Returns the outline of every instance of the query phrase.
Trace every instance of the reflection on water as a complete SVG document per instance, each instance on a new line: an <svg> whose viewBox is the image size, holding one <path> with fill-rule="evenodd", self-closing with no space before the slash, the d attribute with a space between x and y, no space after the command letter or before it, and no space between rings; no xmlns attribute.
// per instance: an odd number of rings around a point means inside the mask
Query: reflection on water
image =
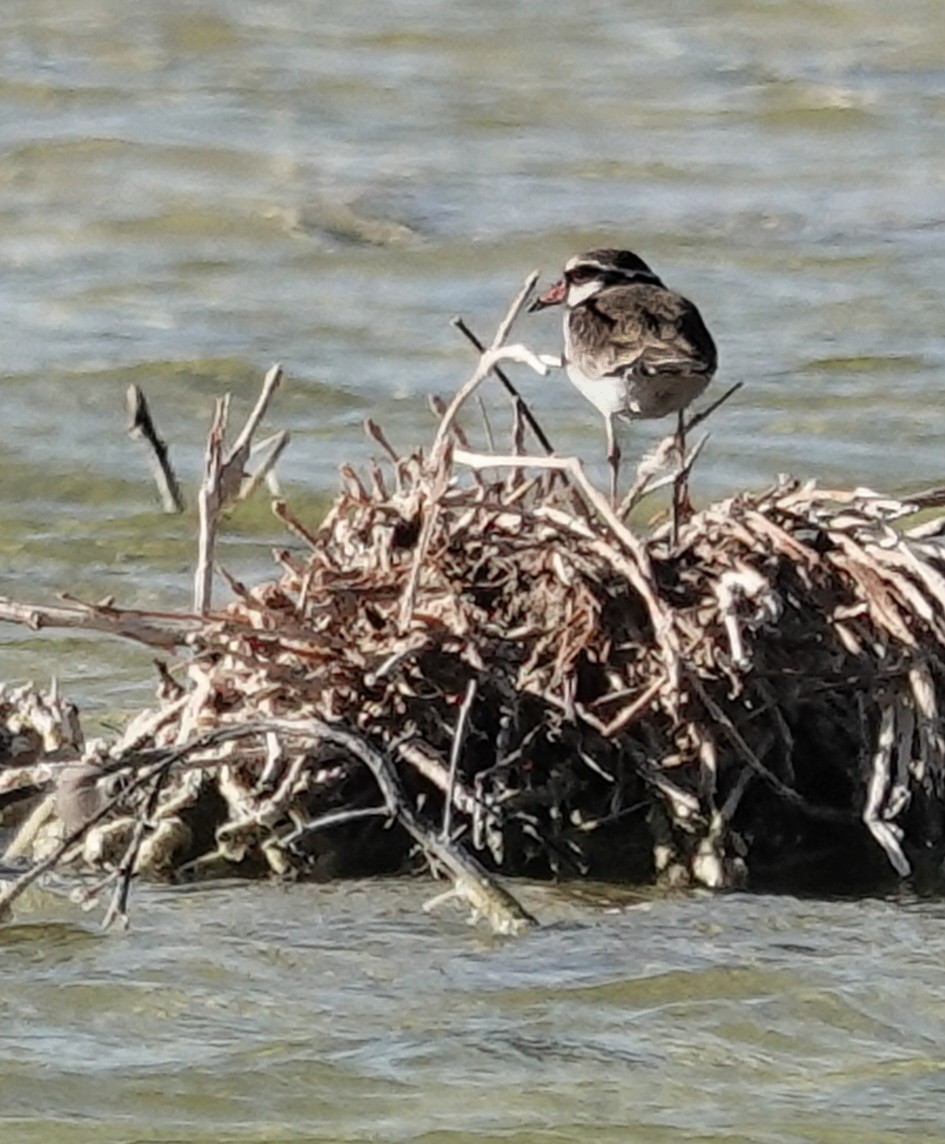
<svg viewBox="0 0 945 1144"><path fill-rule="evenodd" d="M295 436L282 472L296 507L315 519L341 462L368 454L359 423L368 412L405 448L431 433L425 394L450 391L470 369L468 351L447 322L457 312L486 335L531 267L553 274L567 255L600 242L631 245L699 305L721 346L720 384L742 378L746 387L715 419L695 491L705 498L788 471L893 489L941 482L945 137L945 29L938 0L824 0L796 5L686 0L668 5L441 3L310 5L288 0L250 6L211 0L124 8L102 0L9 0L0 11L0 340L0 595L47 599L59 590L143 606L187 602L195 522L157 517L140 448L123 436L125 386L143 384L185 482L196 479L213 396L229 388L240 417L272 360L288 370L272 419ZM558 923L516 943L487 943L455 921L420 916L416 885L146 895L130 935L97 936L86 918L40 908L0 933L6 1056L0 1079L2 1136L18 1141L493 1140L828 1140L926 1140L943 1136L940 912L879 902L850 906L747 899L656 901L631 908L538 893L535 910ZM150 656L95 640L35 636L0 630L0 678L59 675L99 719L140 704ZM523 375L522 386L558 448L586 456L603 479L600 420L560 378L538 385ZM261 576L278 533L263 505L231 520L224 560L234 575ZM557 322L539 315L516 334L543 351L558 348ZM626 451L642 450L663 428L646 424L631 431Z"/></svg>

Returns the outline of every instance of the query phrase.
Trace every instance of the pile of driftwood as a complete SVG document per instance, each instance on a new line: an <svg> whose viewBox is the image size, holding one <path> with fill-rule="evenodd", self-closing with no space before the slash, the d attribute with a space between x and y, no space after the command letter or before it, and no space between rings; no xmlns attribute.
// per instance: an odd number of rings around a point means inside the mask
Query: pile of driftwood
<svg viewBox="0 0 945 1144"><path fill-rule="evenodd" d="M86 894L113 887L109 916L123 916L131 878L137 871L177 878L232 873L326 878L400 870L417 852L498 930L514 930L532 920L492 875L592 876L726 887L745 882L798 886L804 874L834 874L834 889L910 872L910 860L942 842L945 801L945 675L940 657L945 637L945 522L900 527L921 506L941 502L935 490L906 502L864 490L834 491L787 478L670 521L663 513L641 533L626 521L658 489L685 479L702 441L678 469L670 439L642 464L622 506L610 506L574 459L524 455L521 440L533 419L517 395L510 453L474 451L456 417L482 381L508 359L544 372L548 361L503 343L524 291L468 382L444 411L431 448L400 456L376 426L368 426L386 457L360 474L344 468L341 493L320 525L302 523L281 500L273 506L294 541L275 553L278 575L251 589L228 578L233 599L222 611L209 608L207 562L219 572L207 537L194 614L173 616L71 602L51 609L0 602L0 617L38 625L69 624L109 631L174 653L161 663L158 705L136 717L117 741L84 745L74 732L45 763L39 750L18 762L0 731L0 792L45 791L43 766L59 772L54 791L33 804L8 857L28 857L33 864L5 898L57 863L99 873ZM208 457L208 485L227 486L219 409ZM227 498L219 494L205 514L212 521Z"/></svg>

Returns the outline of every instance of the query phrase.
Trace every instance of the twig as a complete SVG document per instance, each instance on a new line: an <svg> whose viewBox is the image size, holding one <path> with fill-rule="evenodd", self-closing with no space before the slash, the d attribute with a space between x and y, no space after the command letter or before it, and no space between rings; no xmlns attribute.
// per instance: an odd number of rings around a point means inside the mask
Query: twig
<svg viewBox="0 0 945 1144"><path fill-rule="evenodd" d="M576 705L576 710L579 715L599 731L604 738L610 738L638 719L641 714L649 708L664 686L664 680L658 677L640 694L606 724L580 705ZM615 700L617 696L604 696L600 702Z"/></svg>
<svg viewBox="0 0 945 1144"><path fill-rule="evenodd" d="M276 364L270 368L266 375L257 401L232 447L226 459L226 467L234 471L238 468L242 473L250 454L253 436L266 413L273 397L282 380L283 374L281 365Z"/></svg>
<svg viewBox="0 0 945 1144"><path fill-rule="evenodd" d="M387 439L381 428L376 422L369 418L364 420L363 425L366 433L381 446L388 455L396 467L400 459L399 456Z"/></svg>
<svg viewBox="0 0 945 1144"><path fill-rule="evenodd" d="M254 457L264 451L265 455L255 471L243 480L239 494L239 501L246 501L264 481L272 495L277 496L282 494L273 470L278 460L291 440L289 430L281 430L253 446L249 454Z"/></svg>
<svg viewBox="0 0 945 1144"><path fill-rule="evenodd" d="M239 498L252 445L252 438L267 410L282 377L281 366L275 365L268 371L257 401L232 447L225 455L223 451L229 411L229 395L218 401L208 437L205 459L204 476L198 496L199 524L198 556L194 586L194 611L203 615L210 609L214 558L221 510L229 503ZM282 449L279 445L274 456Z"/></svg>
<svg viewBox="0 0 945 1144"><path fill-rule="evenodd" d="M914 511L921 511L926 509L945 505L945 486L937 485L909 494L902 494L902 502Z"/></svg>
<svg viewBox="0 0 945 1144"><path fill-rule="evenodd" d="M547 373L547 366L539 362L537 358L523 347L513 347L518 353L506 352L504 356L499 352L504 345L511 327L527 302L540 275L535 271L528 276L499 326L489 347L481 355L479 364L471 377L459 390L450 404L438 430L431 452L431 460L435 466L444 446L451 423L462 406L493 368L504 360L526 361L541 374Z"/></svg>
<svg viewBox="0 0 945 1144"><path fill-rule="evenodd" d="M709 434L704 434L689 452L683 469L657 477L665 466L668 452L673 446L675 439L674 435L664 438L652 455L641 461L633 484L616 510L617 516L621 519L625 519L636 505L646 497L665 487L676 483L682 471L688 476L709 438Z"/></svg>
<svg viewBox="0 0 945 1144"><path fill-rule="evenodd" d="M684 431L686 435L708 417L725 402L730 399L733 395L743 387L744 382L736 382L731 387L704 409L696 413L686 422Z"/></svg>
<svg viewBox="0 0 945 1144"><path fill-rule="evenodd" d="M773 790L812 819L831 822L855 822L855 816L851 813L811 803L797 791L785 783L763 764L741 735L730 718L710 696L696 674L689 671L688 676L689 683L699 695L707 711L740 756Z"/></svg>
<svg viewBox="0 0 945 1144"><path fill-rule="evenodd" d="M552 444L521 394L508 377L498 366L492 371L512 398L516 411L526 421L542 447L550 455L555 452ZM469 327L461 317L457 316L451 320L451 325L464 335L469 342L481 353L486 352L486 346ZM494 449L494 445L490 444L490 449Z"/></svg>
<svg viewBox="0 0 945 1144"><path fill-rule="evenodd" d="M0 622L18 623L37 631L47 628L61 628L94 631L116 636L161 649L170 649L183 645L189 635L201 629L203 622L201 617L184 613L174 614L127 609L94 607L78 604L69 606L21 604L0 596Z"/></svg>
<svg viewBox="0 0 945 1144"><path fill-rule="evenodd" d="M530 468L554 470L568 473L575 482L589 503L619 540L636 555L641 555L648 566L642 545L618 518L606 499L589 481L579 460L575 457L541 457L513 454L484 454L456 448L453 452L453 461L474 469L493 468Z"/></svg>
<svg viewBox="0 0 945 1144"><path fill-rule="evenodd" d="M479 364L471 377L458 392L448 406L438 430L431 452L431 465L435 465L441 461L446 445L448 435L458 411L489 374L497 362L513 361L530 366L535 372L543 376L548 373L549 365L545 357L539 357L522 345L513 345L505 347L490 348L482 356Z"/></svg>
<svg viewBox="0 0 945 1144"><path fill-rule="evenodd" d="M415 547L410 570L401 598L398 622L400 632L406 632L409 627L412 616L416 591L427 552L440 511L439 502L448 484L450 454L448 446L442 455L440 465L435 474L428 502L423 508L423 521Z"/></svg>
<svg viewBox="0 0 945 1144"><path fill-rule="evenodd" d="M169 459L167 444L158 434L144 394L136 384L128 387L126 401L129 418L128 432L131 437L142 440L149 447L152 472L165 514L183 513L185 505L175 473Z"/></svg>
<svg viewBox="0 0 945 1144"><path fill-rule="evenodd" d="M688 493L688 480L693 466L708 439L707 433L700 440L690 454L688 458L682 457L680 466L674 477L672 489L671 543L674 548L678 546L680 530L684 515L688 512L691 516L692 508Z"/></svg>
<svg viewBox="0 0 945 1144"><path fill-rule="evenodd" d="M278 499L272 502L271 508L274 515L283 523L287 530L310 546L314 550L318 548L319 541L317 535L308 528L291 513L284 500Z"/></svg>
<svg viewBox="0 0 945 1144"><path fill-rule="evenodd" d="M469 716L476 696L477 682L474 676L468 682L464 698L459 711L453 737L449 762L448 783L444 802L443 819L440 836L444 840L450 840L451 828L453 797L459 763L465 738Z"/></svg>
<svg viewBox="0 0 945 1144"><path fill-rule="evenodd" d="M385 806L348 809L328 812L306 822L279 840L281 846L285 849L291 849L310 836L318 832L356 821L380 817L391 818L390 806Z"/></svg>
<svg viewBox="0 0 945 1144"><path fill-rule="evenodd" d="M198 553L194 584L194 611L205 615L210 606L212 587L213 564L219 520L219 513L226 497L222 488L223 464L222 454L229 402L226 397L216 401L213 419L208 436L205 456L204 475L198 495L198 512L199 520ZM242 469L238 478L242 480Z"/></svg>
<svg viewBox="0 0 945 1144"><path fill-rule="evenodd" d="M899 740L905 739L907 753L911 753L914 724L912 713L898 701L888 698L882 706L882 713L876 739L876 748L871 763L866 799L862 814L863 822L885 852L890 863L901 877L907 877L911 872L911 866L901 847L903 830L889 819L894 817L890 803L896 787L890 790L892 784L891 765L894 748ZM904 737L898 725L904 715L908 730ZM897 778L900 790L905 790L901 773ZM900 756L904 745L900 742Z"/></svg>
<svg viewBox="0 0 945 1144"><path fill-rule="evenodd" d="M489 414L481 393L476 393L477 404L483 421L487 444L490 450L494 450L496 447L495 439Z"/></svg>
<svg viewBox="0 0 945 1144"><path fill-rule="evenodd" d="M117 884L102 923L102 929L108 929L118 919L125 928L128 924L127 907L131 884L135 869L137 857L156 806L158 796L169 773L170 765L158 769L151 782L151 787L144 808L138 815L132 837L116 870Z"/></svg>
<svg viewBox="0 0 945 1144"><path fill-rule="evenodd" d="M432 394L428 396L428 403L431 411L438 420L442 420L446 413L449 405L437 394ZM461 446L467 448L472 447L469 437L461 425L454 423L452 430L453 435Z"/></svg>

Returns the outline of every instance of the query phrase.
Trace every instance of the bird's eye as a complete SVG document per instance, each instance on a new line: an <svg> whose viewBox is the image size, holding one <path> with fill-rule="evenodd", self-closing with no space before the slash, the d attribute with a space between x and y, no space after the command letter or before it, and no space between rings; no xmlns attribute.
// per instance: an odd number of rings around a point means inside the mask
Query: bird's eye
<svg viewBox="0 0 945 1144"><path fill-rule="evenodd" d="M597 272L593 269L589 267L578 267L568 272L567 277L570 284L580 285L589 282L596 276Z"/></svg>

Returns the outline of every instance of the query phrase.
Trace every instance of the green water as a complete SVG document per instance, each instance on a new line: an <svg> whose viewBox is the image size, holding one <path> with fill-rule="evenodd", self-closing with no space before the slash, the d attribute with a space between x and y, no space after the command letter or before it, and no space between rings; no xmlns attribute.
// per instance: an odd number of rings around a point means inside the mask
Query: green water
<svg viewBox="0 0 945 1144"><path fill-rule="evenodd" d="M286 1141L666 1141L841 1141L930 1141L945 1132L941 1098L945 1061L942 908L915 902L822 903L760 897L625 900L614 894L522 887L525 901L547 924L520 940L486 939L449 910L431 917L422 913L423 885L396 881L280 890L263 886L147 892L136 897L133 929L127 935L101 937L53 900L34 895L17 923L0 932L5 1060L0 1076L0 1138L13 1141L185 1141L189 1144Z"/></svg>

